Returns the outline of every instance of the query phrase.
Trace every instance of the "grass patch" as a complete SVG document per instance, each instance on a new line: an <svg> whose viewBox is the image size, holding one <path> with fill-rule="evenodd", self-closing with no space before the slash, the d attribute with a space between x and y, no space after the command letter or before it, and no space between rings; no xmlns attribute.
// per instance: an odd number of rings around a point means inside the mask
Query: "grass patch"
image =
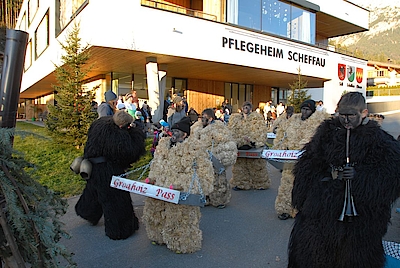
<svg viewBox="0 0 400 268"><path fill-rule="evenodd" d="M35 176L41 184L49 188L64 197L69 197L81 194L86 183L80 176L73 173L69 167L73 160L77 157L83 155L83 149L77 149L73 147L54 142L48 134L45 128L30 123L18 121L16 125L16 130L14 140L14 149L22 153L27 161L35 165L29 172L33 172ZM132 169L145 165L151 160L150 148L153 139L149 138L146 141L146 149L148 153L132 166ZM128 177L135 179L135 174ZM145 173L144 179L147 175Z"/></svg>

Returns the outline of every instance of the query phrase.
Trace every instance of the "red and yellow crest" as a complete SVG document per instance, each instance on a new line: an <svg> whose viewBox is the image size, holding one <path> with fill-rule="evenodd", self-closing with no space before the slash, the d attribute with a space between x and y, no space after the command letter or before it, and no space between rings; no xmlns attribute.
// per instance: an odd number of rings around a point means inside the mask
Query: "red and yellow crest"
<svg viewBox="0 0 400 268"><path fill-rule="evenodd" d="M359 84L360 83L363 81L363 69L361 68L356 68L356 80Z"/></svg>

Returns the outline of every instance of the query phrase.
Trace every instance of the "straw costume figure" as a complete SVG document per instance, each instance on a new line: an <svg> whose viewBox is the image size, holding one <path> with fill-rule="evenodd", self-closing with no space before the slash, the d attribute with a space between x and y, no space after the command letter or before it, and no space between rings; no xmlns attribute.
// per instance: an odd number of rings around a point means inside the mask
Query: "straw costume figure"
<svg viewBox="0 0 400 268"><path fill-rule="evenodd" d="M197 139L206 150L216 158L213 159L214 171L214 191L208 195L207 200L210 205L219 208L224 208L229 203L231 196L231 192L229 180L232 178L232 166L235 164L237 156L237 149L236 144L232 139L232 134L222 121L216 119L213 109L207 108L202 113L202 120L195 123L191 128L192 135L191 135L190 139Z"/></svg>
<svg viewBox="0 0 400 268"><path fill-rule="evenodd" d="M315 112L315 101L310 99L303 102L301 106L301 114L295 114L287 120L281 123L278 129L273 148L277 150L301 150L304 145L308 142L314 134L317 127L326 119L330 117L328 113L320 111ZM278 194L275 201L275 209L280 220L285 220L296 215L297 211L293 209L291 203L292 201L291 196L293 185L294 177L292 173L293 169L293 166L289 166L283 168L281 182L278 190Z"/></svg>
<svg viewBox="0 0 400 268"><path fill-rule="evenodd" d="M77 215L89 221L92 225L96 225L104 213L105 234L110 238L114 240L125 239L132 235L138 228L138 219L135 215L130 194L129 192L110 187L110 183L113 175L120 175L145 153L144 135L142 131L131 126L133 119L128 113L121 111L111 116L105 116L98 119L93 122L88 132L88 137L84 151L84 160L80 163L80 167L81 176L87 176L87 184L80 198L75 207Z"/></svg>
<svg viewBox="0 0 400 268"><path fill-rule="evenodd" d="M267 134L268 130L262 115L258 113L252 113L252 104L247 101L243 103L242 109L243 113L236 113L231 115L227 126L231 131L235 142L239 150L241 149L260 148L265 146L267 141ZM238 158L233 168L233 176L230 182L234 190L267 189L270 185L270 179L268 175L265 159L258 159Z"/></svg>
<svg viewBox="0 0 400 268"><path fill-rule="evenodd" d="M157 186L168 188L172 187L175 190L185 193L201 195L207 195L213 191L213 186L214 174L213 167L207 152L198 140L187 138L190 134L190 119L185 117L171 127L172 133L172 137L165 137L161 138L155 152L153 161L150 167L149 177L145 180ZM199 223L201 215L200 206L176 204L146 197L142 220L146 228L148 238L155 244L165 244L167 248L177 253L192 253L201 249L202 243L202 231L200 230Z"/></svg>

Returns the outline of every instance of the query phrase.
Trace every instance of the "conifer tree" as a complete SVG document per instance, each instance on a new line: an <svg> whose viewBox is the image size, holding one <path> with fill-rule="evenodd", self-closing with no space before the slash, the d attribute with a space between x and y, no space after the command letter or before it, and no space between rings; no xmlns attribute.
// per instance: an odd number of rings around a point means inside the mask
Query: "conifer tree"
<svg viewBox="0 0 400 268"><path fill-rule="evenodd" d="M0 128L0 237L0 257L2 261L6 266L11 268L18 267L36 267L40 268L51 267L59 267L62 256L66 261L68 266L72 267L76 266L71 257L73 255L59 242L62 237L70 238L68 234L62 230L63 223L58 218L67 212L67 202L54 194L54 192L39 184L31 171L33 166L25 160L21 154L13 150L11 141L14 134L14 129L4 128Z"/></svg>
<svg viewBox="0 0 400 268"><path fill-rule="evenodd" d="M55 100L54 105L48 104L49 114L45 122L46 128L50 131L50 135L57 141L61 141L79 148L85 143L88 130L91 124L97 117L97 113L93 112L91 104L94 97L96 87L92 89L84 89L83 86L85 77L90 69L88 66L85 70L86 63L89 59L88 46L82 47L79 35L79 25L75 24L70 32L64 44L60 43L65 54L61 57L62 61L62 65L56 67L55 73L58 85L53 85L55 92Z"/></svg>
<svg viewBox="0 0 400 268"><path fill-rule="evenodd" d="M300 108L301 104L306 100L311 98L311 95L307 94L309 92L305 89L307 86L308 82L302 78L301 71L300 67L297 69L298 73L297 78L292 84L288 84L291 90L291 94L288 98L288 105L293 106L294 108L295 113L299 113L301 109Z"/></svg>

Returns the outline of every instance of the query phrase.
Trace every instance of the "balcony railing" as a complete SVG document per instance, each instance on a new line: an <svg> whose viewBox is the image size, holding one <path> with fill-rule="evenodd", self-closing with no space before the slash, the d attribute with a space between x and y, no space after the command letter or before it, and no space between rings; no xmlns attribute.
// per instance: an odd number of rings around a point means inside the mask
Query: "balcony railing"
<svg viewBox="0 0 400 268"><path fill-rule="evenodd" d="M379 96L399 96L400 94L400 86L395 86L393 87L368 87L366 92L366 96L368 97Z"/></svg>
<svg viewBox="0 0 400 268"><path fill-rule="evenodd" d="M217 21L217 16L215 15L205 13L201 11L190 9L180 6L167 2L162 1L146 0L141 0L141 5L144 6L151 7L159 9L173 12L190 16L209 20L216 21Z"/></svg>

